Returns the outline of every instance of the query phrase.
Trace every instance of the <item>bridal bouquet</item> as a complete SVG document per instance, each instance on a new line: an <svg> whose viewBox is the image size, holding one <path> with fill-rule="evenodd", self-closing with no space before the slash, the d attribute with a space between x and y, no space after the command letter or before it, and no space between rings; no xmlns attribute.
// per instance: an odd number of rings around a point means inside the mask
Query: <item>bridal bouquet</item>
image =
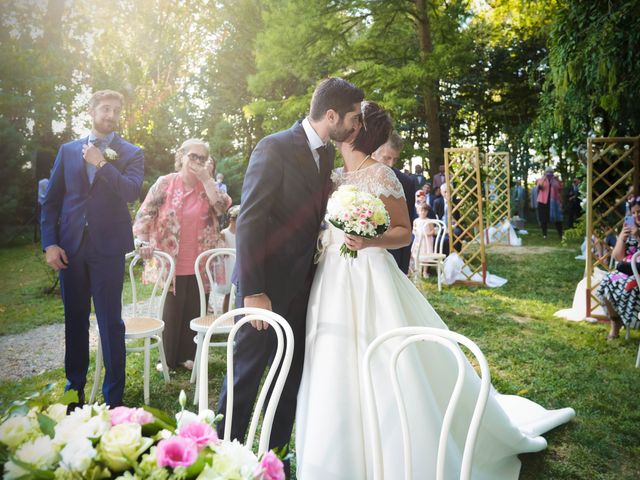
<svg viewBox="0 0 640 480"><path fill-rule="evenodd" d="M68 414L66 404L77 399L77 394L68 392L59 403L48 405L36 394L25 402L16 402L0 425L0 454L1 472L4 479L101 479L105 478L132 479L150 478L159 480L192 479L284 480L283 464L273 452L266 453L260 461L247 447L237 442L225 442L218 439L213 425L218 420L211 410L200 416L184 410L186 395L181 391L180 400L182 411L173 418L166 413L149 407L141 408L118 407L111 410L105 405L86 405Z"/></svg>
<svg viewBox="0 0 640 480"><path fill-rule="evenodd" d="M352 185L342 185L334 192L329 199L327 207L327 218L330 223L346 233L360 236L366 238L373 238L385 232L390 224L390 218L383 203L378 197L362 191ZM343 242L340 252L343 256L357 258L357 251L350 250Z"/></svg>

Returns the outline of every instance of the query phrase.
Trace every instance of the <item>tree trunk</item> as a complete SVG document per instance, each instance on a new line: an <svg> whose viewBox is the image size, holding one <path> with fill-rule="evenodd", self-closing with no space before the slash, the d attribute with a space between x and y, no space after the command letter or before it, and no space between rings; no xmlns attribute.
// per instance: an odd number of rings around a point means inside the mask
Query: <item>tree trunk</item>
<svg viewBox="0 0 640 480"><path fill-rule="evenodd" d="M54 140L52 128L52 122L54 118L54 108L56 101L56 91L55 91L57 76L54 72L58 70L55 66L60 60L62 53L62 19L65 8L65 0L48 0L47 9L43 22L43 34L41 38L39 47L42 57L41 61L46 65L51 72L51 78L40 87L33 92L35 112L34 139L39 149L51 147Z"/></svg>
<svg viewBox="0 0 640 480"><path fill-rule="evenodd" d="M438 167L444 163L444 159L439 111L439 84L438 80L428 80L423 87L422 95L423 94L425 113L425 121L428 134L429 156L429 168L432 178L438 171ZM426 61L433 52L433 47L429 20L427 10L427 0L415 0L416 10L416 25L419 38L422 59Z"/></svg>

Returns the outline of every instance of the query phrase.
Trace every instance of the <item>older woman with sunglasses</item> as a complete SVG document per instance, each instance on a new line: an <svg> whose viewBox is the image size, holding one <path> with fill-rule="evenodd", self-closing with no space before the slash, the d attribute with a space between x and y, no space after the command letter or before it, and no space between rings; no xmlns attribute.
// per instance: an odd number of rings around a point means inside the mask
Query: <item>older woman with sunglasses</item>
<svg viewBox="0 0 640 480"><path fill-rule="evenodd" d="M137 239L145 244L140 250L142 257L149 259L154 249L162 250L172 256L176 264L173 293L167 296L163 316L165 323L163 338L168 365L172 370L181 365L189 369L195 354L195 346L189 326L189 321L199 315L199 294L196 281L194 265L198 255L205 250L224 246L217 217L226 211L232 202L229 196L219 190L214 179L215 165L209 155L208 145L203 140L189 139L182 144L175 154L175 172L159 178L151 188L137 214L133 227L133 232ZM146 275L154 275L153 264L149 261Z"/></svg>

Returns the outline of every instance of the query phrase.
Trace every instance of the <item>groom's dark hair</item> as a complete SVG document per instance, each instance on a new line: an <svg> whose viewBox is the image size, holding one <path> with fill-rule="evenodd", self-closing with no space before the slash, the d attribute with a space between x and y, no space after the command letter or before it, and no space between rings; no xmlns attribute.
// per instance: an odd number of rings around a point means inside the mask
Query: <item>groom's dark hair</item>
<svg viewBox="0 0 640 480"><path fill-rule="evenodd" d="M364 98L364 91L351 83L341 78L333 77L324 80L316 87L311 101L310 116L313 121L320 121L328 110L333 110L337 112L341 119L347 113L354 110L353 105L361 102Z"/></svg>

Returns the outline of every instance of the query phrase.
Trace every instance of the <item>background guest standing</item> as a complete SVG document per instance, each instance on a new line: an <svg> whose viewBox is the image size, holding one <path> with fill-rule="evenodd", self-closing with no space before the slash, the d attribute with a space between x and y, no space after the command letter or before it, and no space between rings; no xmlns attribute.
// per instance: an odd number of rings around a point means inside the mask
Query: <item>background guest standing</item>
<svg viewBox="0 0 640 480"><path fill-rule="evenodd" d="M42 206L41 223L42 246L48 264L60 273L61 292L65 313L65 371L67 379L65 390L77 390L80 404L84 403L84 389L89 362L89 318L92 298L100 333L105 369L103 392L105 402L112 407L121 405L125 382L125 327L121 317L121 297L124 274L124 255L134 247L128 203L138 199L143 179L144 159L141 149L125 141L115 133L123 106L123 95L111 90L94 92L89 101L89 114L93 123L90 136L63 145L57 155Z"/></svg>
<svg viewBox="0 0 640 480"><path fill-rule="evenodd" d="M191 368L196 348L188 322L200 315L199 295L194 267L197 256L205 250L224 246L219 227L217 216L225 211L231 205L231 199L218 189L211 175L215 168L206 164L209 157L208 145L200 139L189 139L182 144L175 154L175 173L160 177L151 188L137 214L133 229L137 239L148 244L140 249L143 258L150 259L155 248L172 255L176 266L173 292L167 295L163 315L165 326L163 337L168 367L173 369L180 365ZM154 262L147 262L146 275L153 275L158 269ZM207 276L203 275L207 293L210 289Z"/></svg>
<svg viewBox="0 0 640 480"><path fill-rule="evenodd" d="M372 154L372 158L392 168L394 173L402 185L407 205L409 216L412 222L417 217L414 200L416 191L414 179L399 170L395 166L400 157L404 141L397 132L393 131L390 135L388 141L380 147ZM408 274L411 257L411 243L404 248L388 250L393 256L398 266L403 273ZM421 170L421 166L416 166L416 171Z"/></svg>
<svg viewBox="0 0 640 480"><path fill-rule="evenodd" d="M555 224L559 237L562 238L563 230L562 222L563 218L562 213L562 183L556 178L552 167L546 167L544 176L537 180L536 185L538 189L537 198L538 216L542 230L543 238L547 238L547 230L549 222Z"/></svg>

